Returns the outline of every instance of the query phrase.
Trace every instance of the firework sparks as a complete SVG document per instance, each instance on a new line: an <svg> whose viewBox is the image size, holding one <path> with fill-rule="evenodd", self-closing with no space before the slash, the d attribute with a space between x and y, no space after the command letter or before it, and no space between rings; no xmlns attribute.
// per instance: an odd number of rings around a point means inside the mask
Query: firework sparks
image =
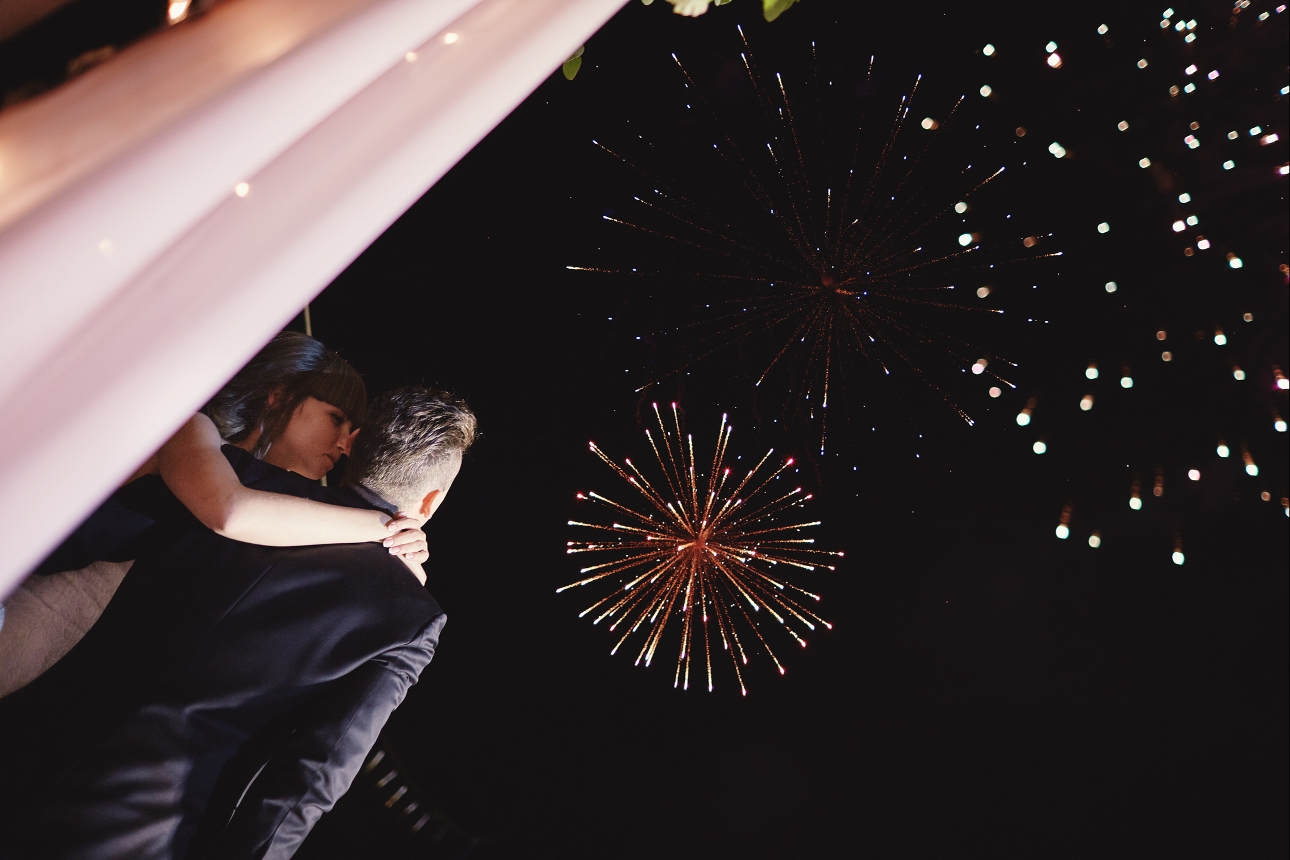
<svg viewBox="0 0 1290 860"><path fill-rule="evenodd" d="M772 449L740 479L725 463L733 428L723 416L713 457L705 474L696 460L693 437L684 433L675 402L671 429L654 403L659 433L645 432L664 479L656 487L629 458L620 466L592 442L589 449L631 486L642 511L591 491L576 496L623 519L609 523L570 521L569 525L602 533L594 540L568 542L568 554L599 553L609 558L581 569L581 579L556 591L613 583L613 590L580 613L620 634L611 652L616 653L635 632L645 634L634 662L649 666L660 649L669 621L675 620L682 630L673 684L688 689L692 669L706 672L709 691L713 689L713 664L718 646L731 661L742 693L747 694L742 668L754 652L764 649L782 675L785 667L763 633L762 619L771 619L802 648L808 632L832 626L807 606L821 597L788 581L795 571L835 570L829 561L844 554L814 549L814 539L801 535L819 522L801 521L799 511L812 496L799 487L783 492L779 481L794 464L792 457L771 468Z"/></svg>
<svg viewBox="0 0 1290 860"><path fill-rule="evenodd" d="M992 315L1004 313L991 302L972 303L971 294L985 298L1001 264L1061 253L1030 253L1039 237L1022 242L1012 222L986 227L976 197L1007 168L962 161L979 153L968 125L959 122L963 96L937 118L907 123L921 82L921 75L887 120L871 125L862 107L834 105L839 88L817 77L799 82L793 97L783 75L759 73L742 30L741 67L759 108L755 131L731 123L707 100L678 58L688 101L705 114L715 130L701 183L719 184L683 192L680 183L663 183L627 156L597 141L596 146L652 182L651 192L634 197L639 214L605 215L607 221L673 243L696 268L668 273L631 270L634 275L663 275L715 285L719 291L707 318L687 328L699 333L689 359L663 376L679 372L718 351L750 339L770 348L755 375L758 389L774 374L789 380L791 410L817 422L821 454L827 441L830 403L845 397L854 366L863 362L885 378L903 368L971 426L973 419L949 390L983 354L991 381L1013 389L1014 383L1000 375L1016 365L944 330L945 314ZM1017 254L984 240L983 234L1006 232L1016 241ZM571 270L627 274L619 269L569 266Z"/></svg>

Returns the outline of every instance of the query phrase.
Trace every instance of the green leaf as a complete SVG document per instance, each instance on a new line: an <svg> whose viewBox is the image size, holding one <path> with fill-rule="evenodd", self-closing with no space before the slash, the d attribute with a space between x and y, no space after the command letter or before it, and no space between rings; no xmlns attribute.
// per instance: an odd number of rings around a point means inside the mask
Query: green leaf
<svg viewBox="0 0 1290 860"><path fill-rule="evenodd" d="M763 7L764 17L766 21L773 21L781 14L794 4L798 0L763 0Z"/></svg>
<svg viewBox="0 0 1290 860"><path fill-rule="evenodd" d="M570 81L574 79L581 66L582 62L581 56L576 55L566 61L562 66L562 71L565 78Z"/></svg>

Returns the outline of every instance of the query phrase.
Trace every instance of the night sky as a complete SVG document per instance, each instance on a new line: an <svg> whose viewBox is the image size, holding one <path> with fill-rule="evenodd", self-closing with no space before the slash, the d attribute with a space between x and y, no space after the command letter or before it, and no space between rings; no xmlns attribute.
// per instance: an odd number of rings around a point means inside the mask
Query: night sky
<svg viewBox="0 0 1290 860"><path fill-rule="evenodd" d="M385 731L423 795L489 858L937 857L989 852L996 856L1284 856L1287 849L1286 437L1271 422L1287 410L1271 369L1287 363L1285 178L1273 174L1286 157L1286 15L1270 4L1197 3L1174 14L1199 20L1194 48L1150 7L859 4L805 0L768 25L754 0L739 0L693 21L633 2L590 41L573 82L556 73L344 273L312 305L313 332L362 370L373 393L406 383L440 384L468 398L484 432L429 532L429 587L450 616L438 654ZM1016 389L991 400L980 378L952 381L974 428L915 385L885 396L873 382L870 412L836 432L822 458L811 425L777 408L790 393L755 391L756 359L740 350L716 356L636 393L685 352L670 328L701 317L695 292L676 279L599 276L567 271L567 265L664 266L678 260L667 244L627 236L601 217L626 211L645 183L591 146L644 128L685 181L685 93L670 54L676 51L710 99L738 103L736 23L742 23L764 66L793 78L814 39L841 82L887 106L922 72L933 101L966 92L988 152L1011 172L971 226L1005 243L1033 234L1064 254L998 275L1001 320L967 332L1017 363ZM746 699L731 682L673 690L670 662L639 668L580 612L590 600L554 591L577 577L578 562L564 553L577 490L616 491L621 482L586 450L590 439L615 456L647 457L643 430L653 401L679 403L698 444L709 450L722 413L730 413L740 454L797 454L824 546L847 552L837 572L806 575L834 629L787 653L785 676L754 659ZM361 783L315 830L300 858L453 856L404 830ZM1166 89L1185 84L1188 50L1228 88L1189 108ZM1195 252L1196 230L1172 231L1182 191L1194 194L1212 250ZM1258 458L1258 479L1213 455L1216 435ZM1105 370L1092 413L1078 410L1090 361ZM1230 356L1204 353L1217 325L1232 333ZM1137 520L1125 503L1135 479L1148 503ZM1053 536L1064 506L1072 505L1071 539ZM1281 142L1259 147L1247 127L1279 132ZM1039 405L1028 428L1013 419L1033 396ZM1193 461L1206 477L1191 487L1177 476ZM1117 394L1120 367L1132 367L1136 388ZM1045 65L1047 41L1058 42L1063 68ZM1191 151L1182 142L1194 120L1203 145ZM1245 388L1231 386L1237 363L1251 374ZM874 85L855 83L874 54ZM1167 477L1163 497L1152 496L1155 468ZM1158 328L1177 359L1161 363ZM1096 551L1086 544L1091 527L1106 538Z"/></svg>

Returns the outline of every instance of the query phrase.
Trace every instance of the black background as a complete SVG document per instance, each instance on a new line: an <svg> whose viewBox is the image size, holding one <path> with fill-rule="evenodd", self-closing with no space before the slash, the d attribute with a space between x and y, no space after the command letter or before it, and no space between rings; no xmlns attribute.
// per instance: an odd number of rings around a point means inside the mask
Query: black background
<svg viewBox="0 0 1290 860"><path fill-rule="evenodd" d="M1286 516L1235 480L1142 529L1120 525L1099 551L1051 536L1071 477L1122 456L1123 436L1082 432L1079 458L1038 462L1011 419L1028 394L1059 388L1059 370L1075 379L1098 350L1118 363L1135 331L1180 308L1146 289L1112 307L1100 287L1108 267L1134 272L1176 266L1183 257L1167 228L1100 245L1091 224L1138 222L1165 193L1139 172L1108 173L1089 127L1149 113L1148 96L1117 85L1094 29L1150 34L1160 10L1119 6L801 3L770 25L752 0L739 0L694 21L632 3L591 40L576 80L555 74L312 304L314 333L362 369L373 392L404 383L439 383L469 398L485 433L430 528L429 586L451 617L439 653L386 730L424 794L463 831L481 838L477 857L541 857L1106 856L1284 856L1286 849ZM1005 336L1023 386L994 405L977 392L978 427L968 430L951 415L891 419L870 438L839 444L839 459L809 460L802 478L817 494L823 544L848 552L838 572L813 579L834 628L789 657L784 678L754 663L747 699L732 688L673 690L669 664L638 669L584 618L582 595L554 594L577 570L563 551L576 490L613 488L616 479L586 451L591 438L616 456L641 454L649 399L678 397L701 444L729 410L743 451L809 449L809 434L767 426L737 365L719 360L642 397L639 336L657 318L691 313L686 295L564 270L620 252L600 217L640 190L638 181L607 170L589 140L621 130L624 117L661 131L683 93L669 53L676 51L708 82L736 54L735 22L769 55L799 51L814 37L876 60L893 88L916 73L971 94L992 74L1013 90L993 119L1035 169L1005 191L1032 222L1056 232L1069 256L1042 276L1051 298L1026 297L1028 311L1051 319L1041 336L1022 327ZM1241 197L1246 268L1274 274L1233 285L1271 328L1269 352L1285 366L1284 207L1284 180L1270 198ZM410 839L358 788L316 828L300 857L441 856L426 839ZM1273 17L1276 41L1227 65L1284 85L1284 18ZM1156 421L1138 444L1150 448L1187 416L1143 405ZM1219 2L1180 14L1207 15L1201 38L1220 38L1232 9ZM987 40L1011 52L1012 71L989 71L978 51ZM1043 43L1062 43L1068 77L1045 77ZM1185 377L1159 396L1165 407L1199 387ZM1078 154L1068 170L1045 152L1054 139ZM1175 530L1185 527L1187 564L1169 562ZM1285 134L1283 100L1259 120ZM1284 463L1284 435L1263 456Z"/></svg>

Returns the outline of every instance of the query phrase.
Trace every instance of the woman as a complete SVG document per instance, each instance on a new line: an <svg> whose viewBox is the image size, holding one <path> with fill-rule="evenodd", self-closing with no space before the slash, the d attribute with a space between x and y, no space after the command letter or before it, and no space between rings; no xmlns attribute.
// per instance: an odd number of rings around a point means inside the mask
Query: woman
<svg viewBox="0 0 1290 860"><path fill-rule="evenodd" d="M168 499L162 485L204 525L230 539L270 546L290 546L379 541L423 580L420 563L428 557L425 538L414 520L245 488L220 448L228 442L267 462L317 481L323 478L349 450L366 410L366 389L356 371L343 359L312 338L293 332L280 333L49 557L8 601L5 626L0 631L0 697L29 683L70 650L96 620L136 557L163 526L157 519Z"/></svg>

